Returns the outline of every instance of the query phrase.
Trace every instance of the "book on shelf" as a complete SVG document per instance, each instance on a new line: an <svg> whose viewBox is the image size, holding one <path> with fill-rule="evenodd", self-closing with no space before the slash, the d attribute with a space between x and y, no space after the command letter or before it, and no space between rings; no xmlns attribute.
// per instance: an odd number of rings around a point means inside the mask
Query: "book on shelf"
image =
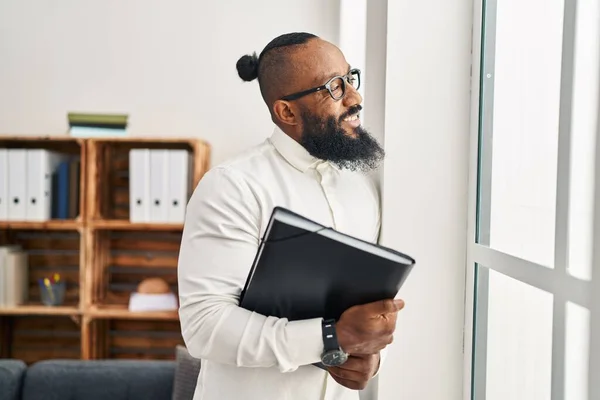
<svg viewBox="0 0 600 400"><path fill-rule="evenodd" d="M9 199L8 192L8 180L9 176L8 171L8 149L0 148L0 220L6 220L8 215L8 203Z"/></svg>
<svg viewBox="0 0 600 400"><path fill-rule="evenodd" d="M0 220L15 221L34 221L41 222L53 219L73 219L79 215L80 172L80 157L40 148L10 148L0 150Z"/></svg>
<svg viewBox="0 0 600 400"><path fill-rule="evenodd" d="M122 127L127 125L128 121L128 115L116 113L112 114L100 113L68 112L67 117L70 126L99 126Z"/></svg>
<svg viewBox="0 0 600 400"><path fill-rule="evenodd" d="M79 214L80 196L80 181L81 165L79 159L71 159L62 161L52 175L52 201L51 218L60 220L76 218Z"/></svg>
<svg viewBox="0 0 600 400"><path fill-rule="evenodd" d="M191 185L193 161L189 151L177 149L156 149L139 148L130 150L129 157L129 209L131 222L152 223L183 223L185 216L185 208L191 194Z"/></svg>
<svg viewBox="0 0 600 400"><path fill-rule="evenodd" d="M84 138L101 137L118 137L127 135L127 130L124 128L100 127L74 126L72 126L69 130L70 135L74 137Z"/></svg>

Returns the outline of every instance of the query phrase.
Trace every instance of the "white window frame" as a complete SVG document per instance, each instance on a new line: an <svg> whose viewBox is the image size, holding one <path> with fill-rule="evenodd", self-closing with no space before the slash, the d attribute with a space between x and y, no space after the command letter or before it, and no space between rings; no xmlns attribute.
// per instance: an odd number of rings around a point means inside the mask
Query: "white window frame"
<svg viewBox="0 0 600 400"><path fill-rule="evenodd" d="M476 220L477 208L480 92L483 26L483 12L496 14L493 9L499 0L474 0L474 16L472 47L471 114L471 137L470 150L468 224L464 340L464 365L463 400L485 400L485 372L487 329L479 330L474 337L475 265L480 265L548 292L554 294L552 352L552 400L564 400L566 315L566 301L572 302L590 309L590 330L589 399L600 399L600 341L600 122L597 131L595 162L594 222L593 238L594 248L591 281L584 281L569 275L566 270L568 258L569 200L568 192L570 176L571 109L573 86L575 24L576 0L565 0L565 8L563 32L563 52L561 78L561 91L555 234L555 264L553 269L528 261L476 243ZM483 295L477 305L477 319L485 322L487 317L486 290L485 279L481 280L485 283L478 288ZM487 46L494 44L495 34L487 34ZM485 23L496 30L494 21L487 19ZM486 70L483 74L484 79L495 72ZM482 267L478 273L487 274L486 269ZM493 57L493 53L486 53L484 57ZM473 356L477 357L473 372ZM473 349L475 338L477 349Z"/></svg>

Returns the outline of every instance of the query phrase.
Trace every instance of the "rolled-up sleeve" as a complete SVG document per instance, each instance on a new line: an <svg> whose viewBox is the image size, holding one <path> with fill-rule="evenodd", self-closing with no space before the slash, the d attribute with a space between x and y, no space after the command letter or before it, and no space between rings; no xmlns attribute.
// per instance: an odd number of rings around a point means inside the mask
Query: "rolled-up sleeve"
<svg viewBox="0 0 600 400"><path fill-rule="evenodd" d="M270 210L262 210L247 182L234 170L227 167L215 167L205 174L188 203L178 263L178 286L180 303L179 314L183 338L191 355L197 358L243 367L276 367L283 372L295 371L298 367L320 361L323 345L320 319L293 321L258 314L239 307L239 298L257 252L260 236L260 214Z"/></svg>

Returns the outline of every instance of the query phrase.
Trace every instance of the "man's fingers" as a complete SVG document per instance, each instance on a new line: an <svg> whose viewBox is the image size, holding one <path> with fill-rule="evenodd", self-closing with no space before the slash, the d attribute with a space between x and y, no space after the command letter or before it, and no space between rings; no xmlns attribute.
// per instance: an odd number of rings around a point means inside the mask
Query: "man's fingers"
<svg viewBox="0 0 600 400"><path fill-rule="evenodd" d="M367 359L374 356L376 354L368 353L351 353L353 354L349 355L349 359L354 358L352 357L363 359Z"/></svg>
<svg viewBox="0 0 600 400"><path fill-rule="evenodd" d="M399 311L403 308L405 304L403 300L399 299L386 299L368 304L364 306L368 309L369 314L374 317L384 314L391 314L395 313Z"/></svg>
<svg viewBox="0 0 600 400"><path fill-rule="evenodd" d="M345 363L338 367L332 367L328 369L330 373L344 379L359 381L370 379L373 372L374 365L376 364L379 357L379 354L370 354L368 355L360 355L362 356L351 355Z"/></svg>
<svg viewBox="0 0 600 400"><path fill-rule="evenodd" d="M332 367L328 369L328 370L332 377L347 381L358 382L368 381L369 377L368 373L364 371L358 371L336 367Z"/></svg>
<svg viewBox="0 0 600 400"><path fill-rule="evenodd" d="M364 354L359 356L351 355L343 365L338 367L331 367L327 369L330 375L340 384L346 387L356 390L360 390L366 387L368 382L376 370L375 367L379 360L379 354Z"/></svg>
<svg viewBox="0 0 600 400"><path fill-rule="evenodd" d="M349 371L361 372L369 368L368 365L372 356L374 355L350 355L345 363L339 367L331 367L336 368L340 370Z"/></svg>

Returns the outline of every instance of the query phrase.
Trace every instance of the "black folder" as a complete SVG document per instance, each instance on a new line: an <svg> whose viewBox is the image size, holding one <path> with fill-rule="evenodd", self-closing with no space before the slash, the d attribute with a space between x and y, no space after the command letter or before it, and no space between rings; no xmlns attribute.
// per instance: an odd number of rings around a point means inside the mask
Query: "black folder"
<svg viewBox="0 0 600 400"><path fill-rule="evenodd" d="M291 321L315 318L333 318L337 320L345 310L353 306L395 297L415 264L414 259L397 251L350 236L320 224L282 207L275 207L262 239L240 299L240 306L263 315L285 318Z"/></svg>

